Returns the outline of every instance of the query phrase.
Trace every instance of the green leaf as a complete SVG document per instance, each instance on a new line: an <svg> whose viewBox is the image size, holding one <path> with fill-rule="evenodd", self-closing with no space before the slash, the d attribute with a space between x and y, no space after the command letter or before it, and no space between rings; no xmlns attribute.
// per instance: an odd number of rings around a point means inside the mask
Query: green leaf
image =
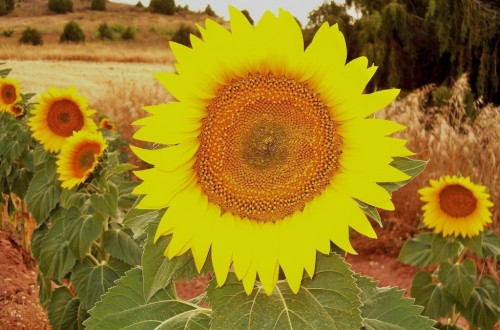
<svg viewBox="0 0 500 330"><path fill-rule="evenodd" d="M54 158L50 158L46 163L45 167L37 172L31 181L27 191L26 198L27 206L39 225L47 220L50 213L56 206L60 199L61 189L57 179L55 162Z"/></svg>
<svg viewBox="0 0 500 330"><path fill-rule="evenodd" d="M471 238L464 238L461 236L458 237L458 240L467 248L473 252L478 256L483 257L482 249L483 243L483 235L479 235Z"/></svg>
<svg viewBox="0 0 500 330"><path fill-rule="evenodd" d="M34 230L32 237L30 246L32 254L35 259L39 264L40 262L40 256L42 247L42 243L45 236L48 230L47 226L44 223L43 225Z"/></svg>
<svg viewBox="0 0 500 330"><path fill-rule="evenodd" d="M383 226L381 217L380 216L376 207L370 205L358 200L356 200L356 201L361 209L365 214L366 215L378 223L381 228Z"/></svg>
<svg viewBox="0 0 500 330"><path fill-rule="evenodd" d="M138 244L135 242L131 236L132 234L130 229L125 228L123 229L112 229L104 232L103 237L103 248L113 256L131 265L137 265L141 263L141 257L142 251Z"/></svg>
<svg viewBox="0 0 500 330"><path fill-rule="evenodd" d="M102 194L100 193L96 193L92 194L90 198L91 204L96 210L102 213L113 217L117 217L118 199L118 190L113 184L109 184L109 191Z"/></svg>
<svg viewBox="0 0 500 330"><path fill-rule="evenodd" d="M83 259L94 241L101 235L105 220L101 214L97 213L91 215L85 214L81 214L80 209L73 207L65 212L64 221L64 236L68 243L71 251L79 260L83 260Z"/></svg>
<svg viewBox="0 0 500 330"><path fill-rule="evenodd" d="M413 265L419 267L423 267L429 265L431 262L431 256L432 250L431 248L433 240L436 235L433 233L420 233L419 235L406 241L402 248L398 257L398 261L406 264Z"/></svg>
<svg viewBox="0 0 500 330"><path fill-rule="evenodd" d="M415 177L423 171L427 165L428 161L417 160L405 157L394 157L393 161L390 165L396 168L405 173L411 177L411 179L404 181L399 182L383 183L377 183L381 186L387 190L391 194L396 190L402 187L407 184Z"/></svg>
<svg viewBox="0 0 500 330"><path fill-rule="evenodd" d="M162 217L166 209L156 210L151 210L139 209L135 208L135 207L141 199L139 198L134 206L125 216L123 220L123 223L126 227L131 228L134 234L134 238L138 238L142 236L145 232L150 222L155 221L159 221Z"/></svg>
<svg viewBox="0 0 500 330"><path fill-rule="evenodd" d="M356 275L356 284L362 291L360 295L361 301L361 315L363 318L363 329L374 330L411 330L418 329L420 330L433 329L432 325L434 321L426 317L421 316L422 307L414 304L414 299L403 298L404 290L399 290L394 287L388 287L378 288L376 282L369 278L360 275Z"/></svg>
<svg viewBox="0 0 500 330"><path fill-rule="evenodd" d="M87 310L91 309L100 300L101 296L107 292L109 288L115 286L114 282L121 277L124 273L114 269L109 265L104 263L100 265L95 265L84 263L77 263L71 276L71 280L83 307Z"/></svg>
<svg viewBox="0 0 500 330"><path fill-rule="evenodd" d="M496 256L496 257L500 256L500 239L494 232L490 231L486 231L483 235L483 239L482 252L484 257Z"/></svg>
<svg viewBox="0 0 500 330"><path fill-rule="evenodd" d="M474 287L476 276L476 266L471 260L467 259L463 263L451 264L447 262L441 264L438 271L438 276L445 290L458 301L464 305L468 303L469 299Z"/></svg>
<svg viewBox="0 0 500 330"><path fill-rule="evenodd" d="M170 241L172 235L166 236L161 236L156 243L152 242L158 225L158 221L153 221L147 229L148 234L142 259L144 291L146 302L159 290L169 285L174 280L181 278L191 279L199 275L196 270L194 265L194 261L190 253L186 253L173 259L169 259L164 256L164 252Z"/></svg>
<svg viewBox="0 0 500 330"><path fill-rule="evenodd" d="M212 329L359 329L361 324L359 295L360 291L356 285L350 269L340 256L333 254L329 256L318 255L317 269L313 279L304 279L298 293L294 294L290 289L286 281L278 281L274 291L268 298L261 285L257 283L251 295L247 296L242 285L236 278L234 274L230 274L225 285L220 288L216 287L215 281L211 282L207 292L209 301L213 309Z"/></svg>
<svg viewBox="0 0 500 330"><path fill-rule="evenodd" d="M423 271L416 274L412 282L411 289L411 295L415 300L415 304L425 307L422 314L428 316L433 319L438 319L446 316L452 311L455 300L449 293L433 282L431 275L424 271Z"/></svg>
<svg viewBox="0 0 500 330"><path fill-rule="evenodd" d="M444 237L440 235L435 235L432 242L431 251L431 259L430 263L436 263L446 261L452 261L453 259L458 257L460 251L462 246L461 246L460 242L453 237Z"/></svg>
<svg viewBox="0 0 500 330"><path fill-rule="evenodd" d="M0 77L4 78L10 73L12 69L4 69L0 70Z"/></svg>
<svg viewBox="0 0 500 330"><path fill-rule="evenodd" d="M48 315L50 324L53 330L75 330L79 329L78 322L78 313L80 302L78 298L73 296L68 288L63 286L56 289L52 295L52 298L48 307Z"/></svg>
<svg viewBox="0 0 500 330"><path fill-rule="evenodd" d="M12 192L22 199L26 196L27 190L31 181L33 177L33 173L25 168L21 168L16 171L16 175L12 183Z"/></svg>
<svg viewBox="0 0 500 330"><path fill-rule="evenodd" d="M68 240L65 238L64 229L64 209L58 209L57 212L53 212L52 222L53 224L45 236L41 245L40 260L39 268L48 278L61 280L72 268L76 262L76 256L71 251Z"/></svg>
<svg viewBox="0 0 500 330"><path fill-rule="evenodd" d="M210 320L210 310L186 302L178 301L172 287L158 291L147 303L144 297L142 278L142 272L139 267L130 271L115 283L118 285L110 289L89 313L92 316L83 323L89 330L96 329L103 329L110 330L127 328L144 330L151 329L208 329Z"/></svg>
<svg viewBox="0 0 500 330"><path fill-rule="evenodd" d="M109 169L110 174L122 174L135 168L136 168L136 166L131 164L125 163L121 163L123 164L119 164Z"/></svg>
<svg viewBox="0 0 500 330"><path fill-rule="evenodd" d="M45 277L41 271L38 271L37 278L37 283L39 287L39 304L44 308L46 308L49 303L51 299L52 294L51 287L51 280Z"/></svg>
<svg viewBox="0 0 500 330"><path fill-rule="evenodd" d="M499 320L500 310L499 301L500 303L500 292L498 284L496 280L489 276L483 276L479 282L479 286L474 289L470 297L468 304L465 306L459 304L458 308L461 314L472 324L479 328L487 330L491 330Z"/></svg>
<svg viewBox="0 0 500 330"><path fill-rule="evenodd" d="M465 330L465 329L457 325L446 324L442 324L438 322L438 323L434 325L435 328L439 330Z"/></svg>
<svg viewBox="0 0 500 330"><path fill-rule="evenodd" d="M72 207L74 207L83 208L83 207L88 199L88 195L82 192L77 191L73 190L64 189L61 194L60 198L61 206L68 209Z"/></svg>

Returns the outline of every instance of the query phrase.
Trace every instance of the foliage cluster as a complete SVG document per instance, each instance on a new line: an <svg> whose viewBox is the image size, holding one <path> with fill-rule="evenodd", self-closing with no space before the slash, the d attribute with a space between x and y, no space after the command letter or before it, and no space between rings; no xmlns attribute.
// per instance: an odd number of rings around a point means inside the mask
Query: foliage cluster
<svg viewBox="0 0 500 330"><path fill-rule="evenodd" d="M217 17L217 15L214 10L213 10L209 4L208 4L204 11L205 14L211 17Z"/></svg>
<svg viewBox="0 0 500 330"><path fill-rule="evenodd" d="M151 0L151 1L148 8L151 12L158 13L166 15L174 15L176 11L177 8L174 0Z"/></svg>
<svg viewBox="0 0 500 330"><path fill-rule="evenodd" d="M480 329L491 330L499 320L500 312L500 291L497 278L484 274L484 267L489 264L496 268L497 259L500 255L500 238L493 232L487 231L471 238L455 237L446 237L430 232L423 232L406 242L402 249L398 258L401 262L422 268L438 264L434 271L422 270L414 277L411 288L411 294L416 303L424 307L423 314L435 320L445 319L444 323L437 323L436 327L442 329L462 329L456 325L460 315L469 322L471 329ZM488 259L492 259L490 264ZM479 268L475 264L479 264Z"/></svg>
<svg viewBox="0 0 500 330"><path fill-rule="evenodd" d="M198 30L191 26L187 25L181 25L175 32L172 37L171 41L190 47L191 45L191 35L200 36L200 32Z"/></svg>
<svg viewBox="0 0 500 330"><path fill-rule="evenodd" d="M456 4L445 0L423 0L419 1L401 0L382 0L378 1L350 0L344 5L338 5L332 1L321 6L309 14L309 24L304 32L306 43L310 42L313 34L323 22L338 23L340 30L345 34L350 58L355 58L364 55L380 65L379 73L375 76L371 86L373 90L395 86L399 86L407 91L429 83L441 84L450 78L456 79L465 72L469 72L473 92L476 97L483 96L486 101L500 103L500 29L499 8L494 1L485 1L465 0ZM355 20L346 12L351 4L363 14L359 19Z"/></svg>
<svg viewBox="0 0 500 330"><path fill-rule="evenodd" d="M0 16L6 15L14 10L15 2L15 0L0 0Z"/></svg>
<svg viewBox="0 0 500 330"><path fill-rule="evenodd" d="M70 21L65 25L62 33L59 40L60 42L71 43L75 43L84 42L85 40L85 35L79 24L74 21Z"/></svg>
<svg viewBox="0 0 500 330"><path fill-rule="evenodd" d="M49 0L48 3L48 9L56 13L63 13L72 12L73 10L73 4L72 0Z"/></svg>
<svg viewBox="0 0 500 330"><path fill-rule="evenodd" d="M106 0L92 0L91 3L91 9L93 10L102 11L106 11Z"/></svg>
<svg viewBox="0 0 500 330"><path fill-rule="evenodd" d="M20 39L19 38L19 43L24 44L39 45L43 45L43 38L41 33L38 29L34 28L28 27L22 32Z"/></svg>
<svg viewBox="0 0 500 330"><path fill-rule="evenodd" d="M119 34L122 40L134 40L136 37L137 28L130 26L125 27L121 25L116 25L110 26L106 23L101 23L98 28L97 33L97 37L102 40L113 40L116 38L116 34Z"/></svg>
<svg viewBox="0 0 500 330"><path fill-rule="evenodd" d="M11 37L14 33L15 31L12 29L7 29L2 31L2 35L5 37Z"/></svg>

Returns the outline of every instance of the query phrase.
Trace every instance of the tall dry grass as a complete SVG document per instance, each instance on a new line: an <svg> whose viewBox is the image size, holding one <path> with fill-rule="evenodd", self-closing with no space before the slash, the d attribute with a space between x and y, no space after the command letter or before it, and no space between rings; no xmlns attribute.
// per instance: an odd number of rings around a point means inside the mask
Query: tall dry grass
<svg viewBox="0 0 500 330"><path fill-rule="evenodd" d="M450 98L439 106L428 105L432 95L438 88L433 85L429 85L415 91L395 102L376 115L383 118L390 118L408 127L399 135L408 140L408 145L410 149L417 153L417 158L429 160L428 166L423 173L407 186L396 193L394 197L397 204L395 216L416 226L421 216L421 203L418 198L417 190L424 186L428 185L429 179L436 179L441 176L459 174L470 177L473 182L487 186L488 190L495 205L492 210L493 216L493 229L498 230L500 209L500 107L495 107L490 104L483 105L480 101L475 102L474 107L478 114L473 122L466 114L466 104L463 97L471 90L465 74L450 87Z"/></svg>

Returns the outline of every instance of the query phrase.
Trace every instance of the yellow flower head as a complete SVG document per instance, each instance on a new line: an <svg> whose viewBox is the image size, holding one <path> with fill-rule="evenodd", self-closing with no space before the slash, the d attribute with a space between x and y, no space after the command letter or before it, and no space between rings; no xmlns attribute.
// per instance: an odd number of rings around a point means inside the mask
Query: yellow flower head
<svg viewBox="0 0 500 330"><path fill-rule="evenodd" d="M434 230L434 232L446 236L453 236L471 237L478 236L484 229L487 224L492 222L491 215L488 209L494 205L489 199L490 195L485 193L486 187L484 186L476 185L470 181L469 177L446 176L442 177L438 180L430 180L430 186L420 189L421 200L426 203L423 207L424 213L423 221L426 226Z"/></svg>
<svg viewBox="0 0 500 330"><path fill-rule="evenodd" d="M143 181L133 192L145 195L138 207L146 209L168 208L158 227L156 236L174 234L164 254L170 259L191 250L196 266L200 271L210 251L218 286L224 284L231 266L249 294L253 290L257 274L267 295L272 293L281 267L293 292L299 291L304 269L311 277L314 272L317 251L328 255L331 241L347 252L355 253L349 241L349 227L373 239L377 236L356 200L387 210L394 209L390 194L377 183L407 180L409 176L389 165L395 157L413 154L404 146L407 141L387 136L404 128L392 121L366 118L389 103L399 94L397 89L361 94L376 70L363 56L346 64L346 46L344 38L337 25L330 26L326 23L319 29L309 47L304 51L301 29L292 15L282 9L277 17L268 11L254 28L240 11L231 8L230 31L209 19L201 30L202 40L191 35L192 49L175 43L170 44L177 62L176 73L161 73L156 76L178 101L145 108L152 115L134 123L143 126L134 134L136 139L167 145L161 149L150 150L133 147L134 153L154 167L135 173Z"/></svg>
<svg viewBox="0 0 500 330"><path fill-rule="evenodd" d="M0 111L8 111L10 106L21 100L21 96L20 92L19 83L15 80L8 78L0 78Z"/></svg>
<svg viewBox="0 0 500 330"><path fill-rule="evenodd" d="M25 114L25 110L24 106L20 103L17 103L7 106L7 111L13 115L15 117L19 117Z"/></svg>
<svg viewBox="0 0 500 330"><path fill-rule="evenodd" d="M28 123L35 139L42 143L46 151L53 152L58 152L68 137L72 136L73 132L80 131L84 131L95 132L97 129L95 124L90 117L95 111L87 109L87 100L78 94L76 88L73 87L59 90L52 86L47 92L41 95L38 99L38 103L32 113L33 114Z"/></svg>
<svg viewBox="0 0 500 330"><path fill-rule="evenodd" d="M114 131L116 130L116 126L115 123L110 120L106 117L102 117L99 121L98 126L99 128Z"/></svg>
<svg viewBox="0 0 500 330"><path fill-rule="evenodd" d="M106 143L101 133L92 133L84 131L80 131L74 133L63 146L59 155L57 163L57 173L59 173L59 180L62 181L61 187L70 189L86 180L94 170L99 161L99 158L103 153L106 147Z"/></svg>

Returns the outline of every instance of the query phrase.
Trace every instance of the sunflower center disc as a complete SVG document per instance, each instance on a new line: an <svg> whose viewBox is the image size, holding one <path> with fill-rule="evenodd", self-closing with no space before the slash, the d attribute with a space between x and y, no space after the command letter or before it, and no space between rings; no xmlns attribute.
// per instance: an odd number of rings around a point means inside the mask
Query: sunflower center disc
<svg viewBox="0 0 500 330"><path fill-rule="evenodd" d="M51 130L56 134L60 136L67 137L71 136L74 131L80 131L84 124L84 118L82 113L77 104L69 100L60 100L53 103L48 112L47 119L48 125Z"/></svg>
<svg viewBox="0 0 500 330"><path fill-rule="evenodd" d="M207 107L207 115L203 120L201 132L199 136L200 144L194 166L202 190L211 202L220 206L223 212L230 212L235 215L255 221L276 221L303 209L305 204L321 193L330 182L338 167L342 141L335 123L331 117L328 108L314 91L305 84L285 77L268 74L251 74L244 78L235 79L220 89Z"/></svg>
<svg viewBox="0 0 500 330"><path fill-rule="evenodd" d="M10 104L14 102L16 98L15 94L16 95L14 86L10 85L7 85L3 87L2 92L2 99L5 104Z"/></svg>
<svg viewBox="0 0 500 330"><path fill-rule="evenodd" d="M460 185L449 185L442 190L439 195L439 201L441 209L446 213L451 216L456 218L465 217L473 213L476 208L477 200L474 196L470 190Z"/></svg>
<svg viewBox="0 0 500 330"><path fill-rule="evenodd" d="M94 164L96 161L96 155L98 155L100 151L99 145L90 144L83 147L76 153L75 162L75 172L77 172L79 176L83 176Z"/></svg>

